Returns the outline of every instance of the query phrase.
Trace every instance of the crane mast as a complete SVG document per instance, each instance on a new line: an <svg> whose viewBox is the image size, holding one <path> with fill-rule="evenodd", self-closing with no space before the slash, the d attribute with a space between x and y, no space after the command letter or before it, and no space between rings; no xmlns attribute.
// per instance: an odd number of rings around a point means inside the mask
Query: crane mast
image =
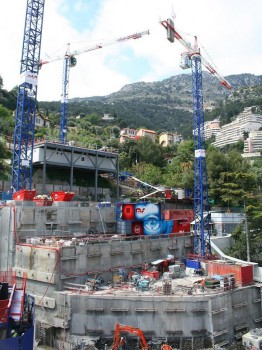
<svg viewBox="0 0 262 350"><path fill-rule="evenodd" d="M20 71L21 77L21 82L18 89L14 135L11 187L12 193L21 189L31 189L32 185L32 169L34 138L37 90L40 53L45 0L27 0L26 14Z"/></svg>
<svg viewBox="0 0 262 350"><path fill-rule="evenodd" d="M75 67L77 62L75 56L84 53L92 51L106 47L114 44L121 43L127 41L131 39L138 39L145 35L149 35L149 30L140 32L125 36L105 42L101 42L101 43L78 50L70 52L70 43L64 56L57 56L48 60L41 61L40 66L58 60L63 59L63 77L62 88L60 116L60 122L59 141L62 143L66 143L67 135L67 124L68 106L68 102L69 82L70 68Z"/></svg>
<svg viewBox="0 0 262 350"><path fill-rule="evenodd" d="M67 134L67 126L68 104L69 83L69 79L70 67L73 67L76 63L74 56L70 56L69 54L66 54L64 58L63 69L62 93L61 98L60 119L59 139L61 143L65 143L66 142ZM69 43L68 46L68 51L66 52L69 52Z"/></svg>
<svg viewBox="0 0 262 350"><path fill-rule="evenodd" d="M211 74L217 77L221 84L226 88L231 89L230 84L200 55L200 51L197 44L197 39L195 36L195 43L193 48L175 29L173 21L169 19L165 21L161 21L161 24L167 29L167 37L170 42L174 42L175 37L184 47L188 51L182 56L184 60L181 66L183 68L191 68L192 74L192 103L193 113L194 147L194 216L195 220L194 231L194 254L203 257L211 254L210 233L209 215L208 186L208 182L206 165L205 142L204 117L203 100L202 69L202 64L206 67Z"/></svg>
<svg viewBox="0 0 262 350"><path fill-rule="evenodd" d="M208 193L208 182L206 165L205 144L204 116L203 103L202 67L201 62L201 58L199 54L196 54L191 57L192 63L192 97L194 141L194 149L195 153L194 158L194 211L195 215L194 238L194 253L203 257L207 254L211 254L209 214L208 216L207 214L209 210Z"/></svg>

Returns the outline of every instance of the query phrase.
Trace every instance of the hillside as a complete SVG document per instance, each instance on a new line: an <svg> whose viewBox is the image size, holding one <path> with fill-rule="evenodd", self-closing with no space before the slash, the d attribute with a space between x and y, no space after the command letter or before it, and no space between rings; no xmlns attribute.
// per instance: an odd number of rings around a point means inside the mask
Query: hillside
<svg viewBox="0 0 262 350"><path fill-rule="evenodd" d="M126 85L117 92L106 96L97 96L86 98L75 98L70 100L69 109L69 115L74 117L78 115L84 116L93 113L103 117L104 113L114 116L118 122L120 127L124 127L137 128L142 127L159 131L163 130L180 132L186 138L191 136L192 132L192 99L191 87L192 83L190 74L181 74L161 81L149 83L142 82ZM225 99L232 98L235 92L242 88L262 85L262 76L257 76L250 74L231 75L226 78L232 86L233 90L228 90L220 85L218 80L207 72L203 71L204 106L209 109L219 105L219 103ZM60 110L60 102L38 102L41 110L59 114Z"/></svg>

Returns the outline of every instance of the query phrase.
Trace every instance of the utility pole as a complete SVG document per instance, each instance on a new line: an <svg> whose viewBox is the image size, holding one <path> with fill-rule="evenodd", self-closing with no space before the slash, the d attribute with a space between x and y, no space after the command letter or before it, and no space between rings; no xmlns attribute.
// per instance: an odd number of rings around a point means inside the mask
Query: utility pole
<svg viewBox="0 0 262 350"><path fill-rule="evenodd" d="M250 248L249 235L248 224L246 210L246 203L244 199L244 222L245 228L246 240L247 256L247 261L250 262Z"/></svg>

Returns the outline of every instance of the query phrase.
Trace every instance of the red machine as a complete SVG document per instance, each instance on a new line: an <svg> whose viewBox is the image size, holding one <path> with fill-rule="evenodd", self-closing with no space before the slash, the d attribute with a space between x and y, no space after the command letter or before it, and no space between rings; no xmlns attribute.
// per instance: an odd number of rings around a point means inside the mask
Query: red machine
<svg viewBox="0 0 262 350"><path fill-rule="evenodd" d="M144 350L151 350L151 347L148 345L143 332L138 328L135 328L131 326L127 325L122 325L118 323L115 326L114 338L112 348L112 350L118 350L121 345L120 343L121 337L121 333L124 332L134 334L138 336L140 340L139 345L140 343L140 348Z"/></svg>
<svg viewBox="0 0 262 350"><path fill-rule="evenodd" d="M122 325L118 323L117 323L115 327L114 339L113 341L112 350L118 350L121 346L121 332L124 332L134 334L138 336L140 340L139 344L141 349L144 350L152 350L151 346L149 346L145 338L144 334L139 328L135 328L131 326L127 325ZM172 350L171 346L165 343L162 343L161 348L161 350Z"/></svg>

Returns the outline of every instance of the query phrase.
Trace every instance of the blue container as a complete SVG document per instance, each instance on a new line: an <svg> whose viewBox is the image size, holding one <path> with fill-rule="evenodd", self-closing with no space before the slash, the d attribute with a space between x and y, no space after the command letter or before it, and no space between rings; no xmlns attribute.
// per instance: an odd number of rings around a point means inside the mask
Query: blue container
<svg viewBox="0 0 262 350"><path fill-rule="evenodd" d="M2 192L2 200L12 200L12 193L8 192Z"/></svg>
<svg viewBox="0 0 262 350"><path fill-rule="evenodd" d="M200 261L196 260L185 259L185 266L189 268L192 268L196 270L199 270L201 266Z"/></svg>

